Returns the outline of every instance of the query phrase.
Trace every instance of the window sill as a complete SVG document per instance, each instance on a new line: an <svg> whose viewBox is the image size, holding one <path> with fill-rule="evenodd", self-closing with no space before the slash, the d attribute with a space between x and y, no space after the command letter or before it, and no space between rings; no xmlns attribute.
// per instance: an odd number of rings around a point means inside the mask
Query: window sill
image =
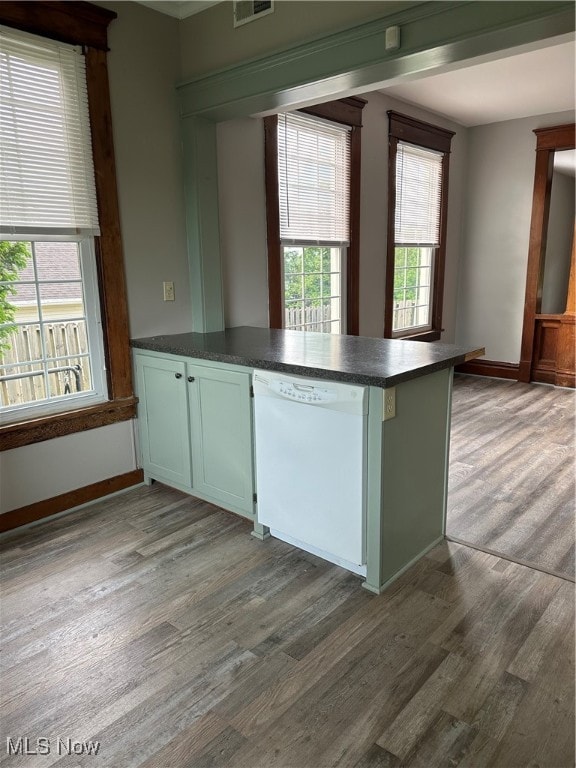
<svg viewBox="0 0 576 768"><path fill-rule="evenodd" d="M413 334L410 334L399 336L392 337L399 340L422 341L439 341L441 337L441 332L432 330Z"/></svg>
<svg viewBox="0 0 576 768"><path fill-rule="evenodd" d="M137 398L131 397L106 402L72 411L65 412L0 426L0 451L8 450L51 439L92 429L135 418Z"/></svg>

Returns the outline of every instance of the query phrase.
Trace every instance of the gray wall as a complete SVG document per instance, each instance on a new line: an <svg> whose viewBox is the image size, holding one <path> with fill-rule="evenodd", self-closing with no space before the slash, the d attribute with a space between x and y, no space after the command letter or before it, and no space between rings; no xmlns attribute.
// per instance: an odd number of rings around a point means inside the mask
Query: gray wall
<svg viewBox="0 0 576 768"><path fill-rule="evenodd" d="M219 201L220 207L220 235L223 277L225 322L227 327L246 325L268 327L267 251L266 238L266 218L264 176L264 141L263 120L254 118L245 118L218 124L217 128Z"/></svg>
<svg viewBox="0 0 576 768"><path fill-rule="evenodd" d="M489 360L519 363L535 161L536 138L532 131L537 128L572 122L575 116L568 111L469 128L468 180L465 189L465 233L461 258L457 305L456 344L469 347L484 346Z"/></svg>
<svg viewBox="0 0 576 768"><path fill-rule="evenodd" d="M179 117L175 86L180 76L178 20L131 2L108 2L103 4L119 13L109 30L109 65L111 100L122 233L128 290L128 300L131 336L136 337L150 335L159 332L168 333L189 330L191 320L190 295L185 233L183 185ZM174 281L176 301L163 302L162 281Z"/></svg>
<svg viewBox="0 0 576 768"><path fill-rule="evenodd" d="M450 172L448 237L443 341L453 341L455 333L456 299L456 278L461 247L462 203L466 169L466 130L441 117L378 93L364 94L368 101L363 113L361 187L360 286L360 334L368 336L383 336L387 220L388 132L387 109L394 109L457 131L453 141ZM218 125L220 225L223 267L226 324L230 326L245 325L268 326L268 308L263 131L261 119L245 118Z"/></svg>

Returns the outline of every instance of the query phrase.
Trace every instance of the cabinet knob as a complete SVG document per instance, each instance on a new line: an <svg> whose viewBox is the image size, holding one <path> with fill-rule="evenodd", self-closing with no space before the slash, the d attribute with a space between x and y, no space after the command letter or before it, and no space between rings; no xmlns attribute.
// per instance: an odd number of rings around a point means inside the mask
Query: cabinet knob
<svg viewBox="0 0 576 768"><path fill-rule="evenodd" d="M175 376L176 379L178 379L182 378L182 373L176 373Z"/></svg>
<svg viewBox="0 0 576 768"><path fill-rule="evenodd" d="M187 378L188 382L192 383L193 382L195 381L195 377L191 376L188 376Z"/></svg>

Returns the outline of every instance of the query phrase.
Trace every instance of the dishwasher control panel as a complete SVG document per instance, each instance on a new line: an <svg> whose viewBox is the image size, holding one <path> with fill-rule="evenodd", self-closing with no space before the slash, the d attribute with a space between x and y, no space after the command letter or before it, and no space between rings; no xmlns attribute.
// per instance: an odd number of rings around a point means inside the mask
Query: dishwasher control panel
<svg viewBox="0 0 576 768"><path fill-rule="evenodd" d="M253 389L255 398L275 398L296 404L300 404L353 414L367 414L368 408L367 388L336 381L326 381L284 374L279 372L255 370L253 374Z"/></svg>
<svg viewBox="0 0 576 768"><path fill-rule="evenodd" d="M285 381L281 379L270 381L270 389L276 393L288 399L302 402L317 403L317 404L335 402L338 396L336 391L328 388L321 388L316 386L301 384L289 381Z"/></svg>

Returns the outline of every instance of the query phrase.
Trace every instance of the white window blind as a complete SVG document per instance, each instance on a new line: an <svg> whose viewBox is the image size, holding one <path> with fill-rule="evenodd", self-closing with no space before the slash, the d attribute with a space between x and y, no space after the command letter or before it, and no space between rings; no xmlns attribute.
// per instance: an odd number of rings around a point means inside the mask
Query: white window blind
<svg viewBox="0 0 576 768"><path fill-rule="evenodd" d="M80 48L0 26L0 232L7 234L99 235L89 119L84 57Z"/></svg>
<svg viewBox="0 0 576 768"><path fill-rule="evenodd" d="M278 114L278 159L280 226L280 239L283 244L317 243L347 246L349 241L350 136L347 127L297 113Z"/></svg>
<svg viewBox="0 0 576 768"><path fill-rule="evenodd" d="M398 141L396 160L395 246L399 247L413 245L425 247L438 247L440 236L440 214L443 154Z"/></svg>

